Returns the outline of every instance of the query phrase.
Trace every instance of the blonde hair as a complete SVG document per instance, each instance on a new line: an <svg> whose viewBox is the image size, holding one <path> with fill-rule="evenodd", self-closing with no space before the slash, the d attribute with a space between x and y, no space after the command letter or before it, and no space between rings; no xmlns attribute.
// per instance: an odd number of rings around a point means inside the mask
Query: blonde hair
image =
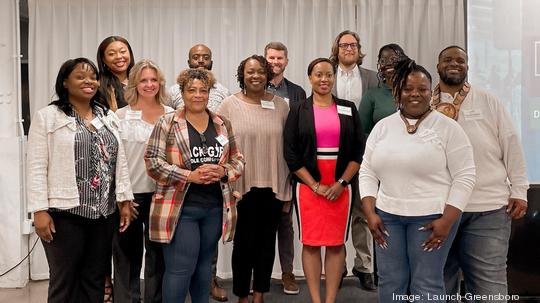
<svg viewBox="0 0 540 303"><path fill-rule="evenodd" d="M138 95L137 86L140 80L142 72L146 67L155 71L158 79L159 86L159 90L156 96L156 102L160 104L165 104L167 99L166 84L165 78L162 72L159 68L153 61L146 59L142 59L135 64L131 70L129 75L128 84L125 91L124 96L128 104L134 104L137 102L139 94Z"/></svg>

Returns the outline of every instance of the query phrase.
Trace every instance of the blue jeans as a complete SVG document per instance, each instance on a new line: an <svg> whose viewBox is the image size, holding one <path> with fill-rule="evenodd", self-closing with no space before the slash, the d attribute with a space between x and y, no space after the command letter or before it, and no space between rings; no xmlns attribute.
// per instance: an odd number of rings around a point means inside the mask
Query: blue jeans
<svg viewBox="0 0 540 303"><path fill-rule="evenodd" d="M222 208L184 207L177 225L174 237L170 243L163 245L163 253L165 264L165 270L162 289L163 302L184 302L189 289L192 303L208 303L211 279L211 262L221 233L222 223Z"/></svg>
<svg viewBox="0 0 540 303"><path fill-rule="evenodd" d="M384 249L375 244L377 259L376 257L379 279L379 285L378 290L379 302L444 302L445 288L443 276L443 268L452 242L456 234L458 223L454 223L447 238L440 248L429 252L424 250L421 245L430 235L432 230L419 232L419 228L440 217L440 214L421 216L403 216L395 215L376 209L377 213L381 218L389 235L386 239L388 248Z"/></svg>
<svg viewBox="0 0 540 303"><path fill-rule="evenodd" d="M465 292L475 295L507 295L507 280L506 265L511 227L511 219L506 212L506 207L497 210L482 212L464 212L459 226L458 233L450 251L445 268L445 281L448 294L455 294L459 292L459 270L462 269L465 285ZM494 302L501 303L507 301L488 301L484 300L481 302ZM472 300L466 302L480 302Z"/></svg>

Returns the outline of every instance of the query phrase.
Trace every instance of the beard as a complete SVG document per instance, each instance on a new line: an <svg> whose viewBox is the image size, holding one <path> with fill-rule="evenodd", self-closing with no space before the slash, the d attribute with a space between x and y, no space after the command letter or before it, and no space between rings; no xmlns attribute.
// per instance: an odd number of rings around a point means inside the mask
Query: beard
<svg viewBox="0 0 540 303"><path fill-rule="evenodd" d="M208 65L204 65L194 64L188 63L189 68L196 69L202 67L209 71L211 71L213 62L212 60Z"/></svg>
<svg viewBox="0 0 540 303"><path fill-rule="evenodd" d="M454 86L455 85L460 85L464 84L467 76L466 74L453 76L449 76L447 75L443 72L439 71L438 73L441 81L446 84Z"/></svg>

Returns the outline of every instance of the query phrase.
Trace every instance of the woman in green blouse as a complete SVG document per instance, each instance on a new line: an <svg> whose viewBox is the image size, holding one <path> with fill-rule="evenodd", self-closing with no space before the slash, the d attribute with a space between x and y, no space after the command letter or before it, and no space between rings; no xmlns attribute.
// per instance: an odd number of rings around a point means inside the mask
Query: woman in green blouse
<svg viewBox="0 0 540 303"><path fill-rule="evenodd" d="M376 123L380 120L396 112L396 104L392 95L391 89L395 63L401 58L405 56L403 49L398 45L393 43L382 46L378 54L378 71L377 76L379 80L379 86L368 89L363 97L359 106L359 114L363 129L367 138Z"/></svg>

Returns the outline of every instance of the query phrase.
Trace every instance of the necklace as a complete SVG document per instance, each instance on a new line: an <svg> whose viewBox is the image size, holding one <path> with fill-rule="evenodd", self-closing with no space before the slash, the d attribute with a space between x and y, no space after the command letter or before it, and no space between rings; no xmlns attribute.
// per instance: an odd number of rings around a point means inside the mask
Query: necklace
<svg viewBox="0 0 540 303"><path fill-rule="evenodd" d="M452 103L441 102L441 93L439 84L438 83L433 92L433 97L431 103L431 108L436 110L453 119L456 120L458 119L460 107L467 95L470 90L470 84L466 81L462 87L456 95Z"/></svg>
<svg viewBox="0 0 540 303"><path fill-rule="evenodd" d="M419 125L427 116L432 110L433 109L428 109L417 121L414 125L409 124L409 123L407 119L400 110L400 115L404 123L405 123L407 132L412 135L412 134L416 133L417 130Z"/></svg>

